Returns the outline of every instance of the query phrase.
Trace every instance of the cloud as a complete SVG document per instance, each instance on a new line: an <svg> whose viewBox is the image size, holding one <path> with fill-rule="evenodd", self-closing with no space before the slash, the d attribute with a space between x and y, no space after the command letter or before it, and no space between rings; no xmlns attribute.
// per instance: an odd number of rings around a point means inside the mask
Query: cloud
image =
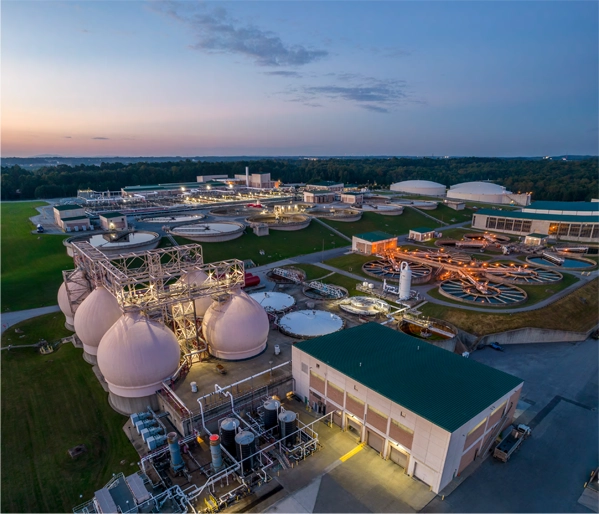
<svg viewBox="0 0 599 514"><path fill-rule="evenodd" d="M281 70L279 71L271 71L263 72L263 74L271 76L293 77L297 78L301 78L303 74L293 71L287 71Z"/></svg>
<svg viewBox="0 0 599 514"><path fill-rule="evenodd" d="M103 137L94 137L91 139L96 140L108 140L111 138Z"/></svg>
<svg viewBox="0 0 599 514"><path fill-rule="evenodd" d="M325 98L330 100L347 102L370 111L380 113L388 113L403 102L407 101L409 96L406 90L406 82L399 80L383 80L352 73L326 74L327 78L334 77L336 84L316 85L290 88L282 94L288 97L289 101L300 102L306 105L314 106L321 105L318 100Z"/></svg>
<svg viewBox="0 0 599 514"><path fill-rule="evenodd" d="M329 52L319 49L311 49L303 45L285 43L276 33L243 23L230 17L224 8L217 8L209 9L202 5L192 5L176 2L163 2L158 5L162 12L176 19L191 28L195 37L195 43L190 47L196 50L207 53L225 53L243 55L253 60L257 66L301 66L326 57Z"/></svg>
<svg viewBox="0 0 599 514"><path fill-rule="evenodd" d="M79 29L79 32L82 33L86 34L91 33L91 31L85 28Z"/></svg>
<svg viewBox="0 0 599 514"><path fill-rule="evenodd" d="M71 136L64 136L65 139L70 139L73 137Z"/></svg>

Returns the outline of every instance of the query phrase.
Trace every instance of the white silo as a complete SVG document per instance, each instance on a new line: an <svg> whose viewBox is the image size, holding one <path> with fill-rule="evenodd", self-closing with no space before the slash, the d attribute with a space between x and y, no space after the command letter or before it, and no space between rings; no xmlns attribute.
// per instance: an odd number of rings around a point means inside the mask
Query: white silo
<svg viewBox="0 0 599 514"><path fill-rule="evenodd" d="M68 293L67 290L67 283L63 282L58 291L57 300L60 308L66 319L65 326L68 330L75 331L74 324L74 314L69 297L70 296L71 300L81 298L90 290L84 285L85 281L85 275L83 271L77 270L72 277L73 280L68 282Z"/></svg>
<svg viewBox="0 0 599 514"><path fill-rule="evenodd" d="M99 368L109 387L109 401L112 407L119 412L127 414L145 410L148 404L157 410L158 404L155 392L162 388L162 381L171 377L178 368L180 361L180 347L173 332L161 323L151 320L137 312L123 314L106 333L102 339L98 348L97 359Z"/></svg>
<svg viewBox="0 0 599 514"><path fill-rule="evenodd" d="M204 283L208 279L208 275L201 270L194 270L181 276L177 283L179 284L200 285ZM194 300L196 315L198 317L203 317L212 303L212 299L209 294L208 296L199 297Z"/></svg>
<svg viewBox="0 0 599 514"><path fill-rule="evenodd" d="M407 261L402 261L400 268L401 272L400 273L399 296L399 300L408 300L410 297L411 284L412 276L412 272Z"/></svg>
<svg viewBox="0 0 599 514"><path fill-rule="evenodd" d="M98 347L103 336L121 316L122 312L116 299L111 293L102 286L98 286L81 304L77 309L74 316L74 327L78 337L83 344L84 352L83 358L91 364L95 364Z"/></svg>
<svg viewBox="0 0 599 514"><path fill-rule="evenodd" d="M237 290L228 294L220 295L206 312L202 324L202 329L204 337L208 343L210 353L216 357L227 360L240 360L255 356L265 350L269 327L269 322L267 313L261 305L243 291Z"/></svg>

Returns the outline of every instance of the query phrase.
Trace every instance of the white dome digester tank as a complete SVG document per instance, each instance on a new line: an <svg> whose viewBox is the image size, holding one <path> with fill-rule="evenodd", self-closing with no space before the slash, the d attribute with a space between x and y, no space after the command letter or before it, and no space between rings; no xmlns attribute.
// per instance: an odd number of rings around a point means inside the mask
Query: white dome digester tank
<svg viewBox="0 0 599 514"><path fill-rule="evenodd" d="M62 283L58 291L57 300L60 308L66 319L64 327L71 331L75 332L74 323L74 314L69 297L73 300L75 298L80 298L88 292L89 288L85 287L82 282L85 282L85 273L81 270L77 270L73 276L74 281L64 282Z"/></svg>
<svg viewBox="0 0 599 514"><path fill-rule="evenodd" d="M399 295L399 299L404 301L409 299L410 295L412 276L412 272L407 261L403 261L400 267L400 274Z"/></svg>
<svg viewBox="0 0 599 514"><path fill-rule="evenodd" d="M119 412L129 414L145 410L148 405L158 410L158 403L155 392L162 388L162 382L174 374L180 363L180 346L173 332L163 324L149 319L138 312L124 313L103 337L98 348L97 359L100 371L108 384L109 392L109 401L112 407Z"/></svg>
<svg viewBox="0 0 599 514"><path fill-rule="evenodd" d="M183 285L200 286L208 279L208 275L203 270L193 270L181 276L177 283ZM199 297L194 300L196 317L203 317L212 303L212 298L208 295Z"/></svg>
<svg viewBox="0 0 599 514"><path fill-rule="evenodd" d="M209 353L218 358L226 360L240 360L250 358L259 354L265 349L269 330L269 320L265 309L255 300L241 290L236 290L227 294L219 295L206 312L202 324L202 332L209 346Z"/></svg>
<svg viewBox="0 0 599 514"><path fill-rule="evenodd" d="M102 286L98 286L79 306L75 312L73 325L77 336L82 341L84 352L83 356L87 363L96 364L97 360L98 347L102 338L118 319L122 316L122 312L116 299L111 293Z"/></svg>

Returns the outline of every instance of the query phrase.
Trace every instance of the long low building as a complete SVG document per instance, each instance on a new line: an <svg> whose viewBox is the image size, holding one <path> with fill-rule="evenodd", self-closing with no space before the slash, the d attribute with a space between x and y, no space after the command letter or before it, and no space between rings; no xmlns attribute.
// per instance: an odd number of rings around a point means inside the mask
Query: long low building
<svg viewBox="0 0 599 514"><path fill-rule="evenodd" d="M526 236L532 233L545 234L554 239L577 242L595 243L599 242L599 204L595 202L535 202L521 211L509 211L490 209L481 209L477 211L472 220L472 227L485 230L490 230L522 236Z"/></svg>
<svg viewBox="0 0 599 514"><path fill-rule="evenodd" d="M352 251L361 253L367 255L372 255L381 254L388 250L394 250L397 246L397 237L381 231L373 231L371 232L363 233L352 236Z"/></svg>
<svg viewBox="0 0 599 514"><path fill-rule="evenodd" d="M343 331L295 344L292 349L292 365L297 393L320 412L333 412L332 419L338 426L355 434L357 441L364 442L379 452L383 458L392 460L404 468L404 472L421 480L438 493L480 455L484 454L502 429L512 422L523 384L519 378L463 357L376 323L369 323Z"/></svg>

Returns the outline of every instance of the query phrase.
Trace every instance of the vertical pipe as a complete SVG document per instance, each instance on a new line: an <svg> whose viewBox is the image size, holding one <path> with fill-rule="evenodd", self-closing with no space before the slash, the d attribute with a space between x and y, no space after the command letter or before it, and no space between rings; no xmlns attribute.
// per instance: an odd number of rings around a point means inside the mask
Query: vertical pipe
<svg viewBox="0 0 599 514"><path fill-rule="evenodd" d="M167 440L171 457L171 464L174 470L178 470L184 467L184 462L182 457L177 432L171 432L167 434Z"/></svg>
<svg viewBox="0 0 599 514"><path fill-rule="evenodd" d="M249 167L246 166L245 170L246 178L246 187L249 187Z"/></svg>
<svg viewBox="0 0 599 514"><path fill-rule="evenodd" d="M210 448L212 459L212 464L215 471L219 471L223 467L222 454L219 435L214 434L209 437L210 443Z"/></svg>

